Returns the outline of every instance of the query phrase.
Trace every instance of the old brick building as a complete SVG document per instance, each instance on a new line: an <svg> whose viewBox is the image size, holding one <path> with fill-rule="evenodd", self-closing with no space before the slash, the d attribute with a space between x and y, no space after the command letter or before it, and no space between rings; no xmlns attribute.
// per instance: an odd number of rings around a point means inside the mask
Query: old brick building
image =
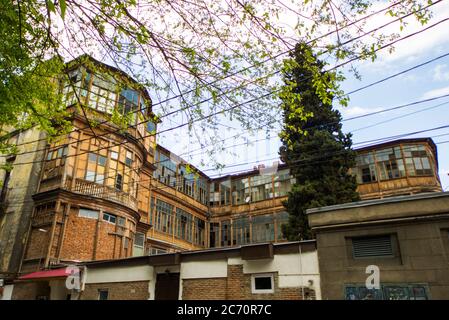
<svg viewBox="0 0 449 320"><path fill-rule="evenodd" d="M146 256L83 263L77 265L80 269L80 288L76 290L67 290L65 283L66 275L63 268L54 270L49 281L43 286L44 281L40 281L41 286L30 286L25 277L14 290L12 299L34 299L38 296L47 296L51 299L110 300L163 300L168 299L199 300L237 300L278 299L285 300L320 299L321 296L318 263L315 241L305 241L303 242L288 242L276 244L269 243L225 248L219 248Z"/></svg>
<svg viewBox="0 0 449 320"><path fill-rule="evenodd" d="M3 172L2 207L0 224L2 271L12 276L84 261L107 260L201 249L233 247L250 244L285 241L280 226L287 221L288 215L282 204L294 182L287 167L281 164L273 168L260 168L240 174L213 179L157 143L155 133L158 124L151 111L151 96L145 89L136 89L136 82L121 71L88 57L69 62L69 79L61 86L64 102L71 113L72 132L51 143L46 143L44 134L35 130L29 139L41 141L29 147L19 146L19 156L6 160L16 165L10 173ZM361 199L385 198L396 195L441 191L438 170L436 147L430 138L400 140L360 149L354 173L357 177ZM110 120L116 112L128 115L132 124L125 129ZM32 166L20 166L22 151L30 151ZM19 182L24 191L17 189ZM17 199L13 206L11 198ZM24 137L30 133L19 133Z"/></svg>

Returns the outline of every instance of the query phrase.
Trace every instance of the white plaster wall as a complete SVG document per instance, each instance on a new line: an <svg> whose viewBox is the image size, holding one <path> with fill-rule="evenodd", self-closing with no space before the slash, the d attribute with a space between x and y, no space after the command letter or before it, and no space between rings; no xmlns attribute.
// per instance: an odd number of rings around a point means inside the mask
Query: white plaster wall
<svg viewBox="0 0 449 320"><path fill-rule="evenodd" d="M189 279L212 278L220 278L227 277L227 260L214 260L212 261L199 261L185 262L181 264L181 279Z"/></svg>
<svg viewBox="0 0 449 320"><path fill-rule="evenodd" d="M321 299L320 282L318 258L317 251L307 252L301 254L297 253L279 255L275 255L273 259L249 260L243 260L240 258L228 258L228 265L243 265L243 270L244 274L266 273L274 272L278 272L279 278L279 287L291 287L308 286L316 291L316 299ZM312 283L309 282L310 279Z"/></svg>
<svg viewBox="0 0 449 320"><path fill-rule="evenodd" d="M276 255L271 259L247 260L243 260L240 258L228 258L228 265L243 265L243 273L254 273L277 272L281 275L306 274L319 274L318 260L317 251L312 252L300 253Z"/></svg>
<svg viewBox="0 0 449 320"><path fill-rule="evenodd" d="M178 265L174 265L176 266L159 266L154 268L154 278L156 278L156 274L158 274L167 272L167 270L171 273L179 273L180 271L180 266Z"/></svg>
<svg viewBox="0 0 449 320"><path fill-rule="evenodd" d="M154 268L151 266L132 266L126 267L97 268L93 269L91 268L87 268L86 281L87 284L94 283L127 282L138 281L152 281L153 279Z"/></svg>
<svg viewBox="0 0 449 320"><path fill-rule="evenodd" d="M11 300L13 290L14 286L15 285L5 285L4 288L2 298L1 296L0 300Z"/></svg>

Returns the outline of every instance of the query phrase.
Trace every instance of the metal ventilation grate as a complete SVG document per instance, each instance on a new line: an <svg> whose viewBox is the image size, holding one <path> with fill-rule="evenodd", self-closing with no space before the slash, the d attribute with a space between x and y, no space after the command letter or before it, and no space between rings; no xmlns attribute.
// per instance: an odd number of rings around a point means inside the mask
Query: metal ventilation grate
<svg viewBox="0 0 449 320"><path fill-rule="evenodd" d="M392 257L393 253L392 240L390 235L380 236L361 238L352 238L353 254L354 258L377 257Z"/></svg>

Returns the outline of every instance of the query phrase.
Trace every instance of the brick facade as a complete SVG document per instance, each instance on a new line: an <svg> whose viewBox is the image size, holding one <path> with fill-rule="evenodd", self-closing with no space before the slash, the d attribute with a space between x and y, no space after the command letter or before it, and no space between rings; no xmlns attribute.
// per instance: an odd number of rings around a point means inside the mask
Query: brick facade
<svg viewBox="0 0 449 320"><path fill-rule="evenodd" d="M35 282L29 283L31 282L15 283L14 286L13 293L11 299L14 300L36 300L37 297L41 297L46 296L47 298L50 294L50 287L48 281L42 282Z"/></svg>
<svg viewBox="0 0 449 320"><path fill-rule="evenodd" d="M210 278L208 279L185 279L182 281L183 287L182 296L183 300L225 300L227 295L227 278Z"/></svg>
<svg viewBox="0 0 449 320"><path fill-rule="evenodd" d="M253 294L251 288L251 274L243 274L243 265L228 265L227 278L195 279L187 279L183 280L183 287L182 296L184 300L270 300L303 300L302 291L300 287L284 288L279 288L279 281L278 272L274 273L274 293L258 294ZM315 299L315 291L308 288L303 288L305 299Z"/></svg>
<svg viewBox="0 0 449 320"><path fill-rule="evenodd" d="M108 300L147 300L149 297L149 281L138 281L136 282L122 282L112 283L90 284L86 284L85 289L82 293L80 297L81 300L98 300L99 290L108 290Z"/></svg>

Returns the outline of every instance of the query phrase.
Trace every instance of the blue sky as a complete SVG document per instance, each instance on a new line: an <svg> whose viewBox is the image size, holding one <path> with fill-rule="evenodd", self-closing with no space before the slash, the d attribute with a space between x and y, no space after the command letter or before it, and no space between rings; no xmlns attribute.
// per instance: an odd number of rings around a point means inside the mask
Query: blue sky
<svg viewBox="0 0 449 320"><path fill-rule="evenodd" d="M398 77L351 95L349 107L341 109L344 118L355 116L449 93L449 56ZM399 43L392 54L382 52L374 63L364 62L356 65L362 77L361 82L348 73L347 80L342 83L343 89L348 92L449 52L449 20L432 29ZM364 141L416 131L449 124L449 101L449 97L401 109L344 123L344 132L353 131L353 142L356 144ZM206 154L184 157L211 176L239 170L250 169L257 163L272 164L280 144L275 132L269 132L270 140L264 140L267 136L267 132L261 132L251 135L239 128L232 130L224 126L222 133L224 139L240 132L239 140L230 139L222 143L226 146L241 142L245 138L251 141L260 140L249 145L232 147L222 154L218 155L219 162L229 166L221 170L210 170L211 164L200 165L202 159L208 158ZM438 144L449 140L449 128L406 137L426 137L439 136L434 138L438 148L439 173L443 188L449 191L449 143ZM159 143L176 153L180 153L199 148L194 138L189 138L184 128L159 137ZM449 16L449 3L443 2L435 6L434 16L429 25ZM420 25L411 20L409 26L404 30L403 35L422 29ZM383 23L386 17L380 17L370 22L374 25ZM168 121L162 125L169 127L174 126L174 122ZM434 106L448 101L448 103L434 108ZM367 126L373 126L362 130L356 130ZM395 120L390 119L401 116L406 116ZM407 115L417 111L422 111L415 114ZM376 123L391 120L383 124ZM398 25L391 27L398 29ZM183 121L177 118L178 123Z"/></svg>

